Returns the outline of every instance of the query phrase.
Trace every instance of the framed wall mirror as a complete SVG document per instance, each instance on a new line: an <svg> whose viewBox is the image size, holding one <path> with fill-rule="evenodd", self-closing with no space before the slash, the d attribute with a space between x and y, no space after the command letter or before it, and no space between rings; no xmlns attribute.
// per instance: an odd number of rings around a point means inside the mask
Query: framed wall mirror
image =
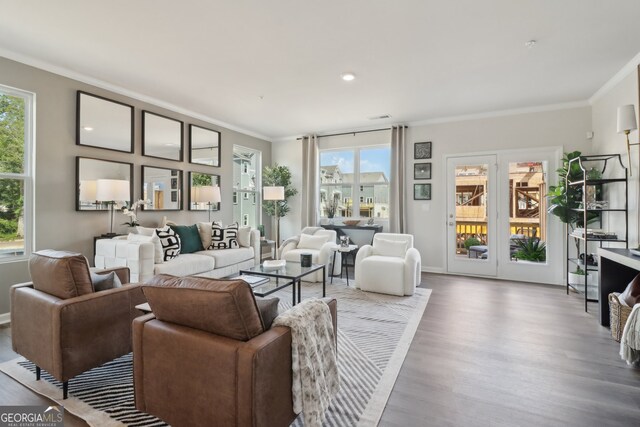
<svg viewBox="0 0 640 427"><path fill-rule="evenodd" d="M142 199L151 202L141 208L144 210L182 210L182 192L183 172L180 170L146 166L142 166Z"/></svg>
<svg viewBox="0 0 640 427"><path fill-rule="evenodd" d="M133 193L133 164L76 156L76 211L103 211L108 210L112 201L116 202L114 207L118 208L123 206L125 202L131 202ZM114 189L122 196L112 196L117 199L126 198L126 200L98 200L99 189L101 193L104 186L118 187ZM125 194L127 189L129 195Z"/></svg>
<svg viewBox="0 0 640 427"><path fill-rule="evenodd" d="M196 211L207 211L209 210L216 211L220 210L220 202L214 202L219 194L215 194L213 187L220 187L220 177L219 175L194 172L189 172L189 210Z"/></svg>
<svg viewBox="0 0 640 427"><path fill-rule="evenodd" d="M96 147L111 150L134 153L134 110L133 106L81 91L77 91L76 127L76 144L79 145Z"/></svg>
<svg viewBox="0 0 640 427"><path fill-rule="evenodd" d="M143 155L145 156L179 161L183 161L184 135L184 123L178 120L147 111L142 111L142 137Z"/></svg>
<svg viewBox="0 0 640 427"><path fill-rule="evenodd" d="M189 136L190 144L189 159L190 163L206 165L216 167L220 167L221 133L219 132L191 124L189 126Z"/></svg>

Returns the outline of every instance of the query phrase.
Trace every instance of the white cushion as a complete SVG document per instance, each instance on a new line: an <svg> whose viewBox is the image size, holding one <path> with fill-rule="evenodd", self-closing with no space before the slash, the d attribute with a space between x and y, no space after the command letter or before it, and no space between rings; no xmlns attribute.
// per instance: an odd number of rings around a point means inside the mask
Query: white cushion
<svg viewBox="0 0 640 427"><path fill-rule="evenodd" d="M127 237L128 241L145 243L149 242L154 244L154 263L159 264L164 263L164 255L162 245L159 238L157 234L147 235L130 233ZM153 231L155 229L149 229Z"/></svg>
<svg viewBox="0 0 640 427"><path fill-rule="evenodd" d="M251 226L243 226L238 229L238 234L237 239L240 246L241 247L250 247ZM209 246L204 246L205 248Z"/></svg>
<svg viewBox="0 0 640 427"><path fill-rule="evenodd" d="M324 244L328 241L329 236L323 235L317 236L305 234L300 234L299 242L297 246L298 249L311 249L320 250Z"/></svg>
<svg viewBox="0 0 640 427"><path fill-rule="evenodd" d="M358 278L360 283L361 290L401 296L405 295L404 286L404 272L405 266L404 259L393 257L372 255L361 261L361 265L359 270L362 277Z"/></svg>
<svg viewBox="0 0 640 427"><path fill-rule="evenodd" d="M167 261L162 264L156 264L154 267L154 274L169 274L179 276L184 276L197 274L206 272L215 268L215 261L213 257L199 254L180 254L177 258Z"/></svg>
<svg viewBox="0 0 640 427"><path fill-rule="evenodd" d="M254 250L251 246L247 248L243 247L233 249L223 249L199 251L197 254L211 257L215 259L215 267L219 268L239 263L254 258Z"/></svg>
<svg viewBox="0 0 640 427"><path fill-rule="evenodd" d="M391 257L397 257L404 258L406 254L408 244L404 241L395 241L384 239L376 239L374 246L374 253L375 255Z"/></svg>

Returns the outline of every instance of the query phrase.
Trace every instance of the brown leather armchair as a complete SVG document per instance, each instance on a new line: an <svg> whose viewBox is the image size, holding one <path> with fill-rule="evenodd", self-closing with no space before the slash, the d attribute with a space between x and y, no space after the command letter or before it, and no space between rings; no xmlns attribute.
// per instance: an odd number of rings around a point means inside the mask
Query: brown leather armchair
<svg viewBox="0 0 640 427"><path fill-rule="evenodd" d="M32 282L15 285L11 287L11 311L12 343L13 350L36 364L36 378L40 380L40 370L44 369L55 378L63 383L63 398L67 398L69 380L79 374L130 352L131 348L131 321L142 313L134 307L146 301L139 284L130 284L117 288L95 292L92 283L86 258L80 254L47 250L34 253L30 258L29 265ZM129 281L129 268L118 268L113 270L100 270L99 274L115 271L123 285Z"/></svg>
<svg viewBox="0 0 640 427"><path fill-rule="evenodd" d="M158 417L174 427L189 426L202 426L271 427L288 426L296 417L292 407L291 330L285 327L266 328L250 287L242 280L228 281L203 278L159 275L142 288L154 313L133 320L134 378L136 408ZM327 299L336 331L336 299Z"/></svg>

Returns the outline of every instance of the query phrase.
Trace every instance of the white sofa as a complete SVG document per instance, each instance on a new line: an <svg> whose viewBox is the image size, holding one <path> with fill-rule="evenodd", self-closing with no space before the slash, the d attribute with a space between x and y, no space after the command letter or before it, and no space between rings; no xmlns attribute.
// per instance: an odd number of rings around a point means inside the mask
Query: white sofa
<svg viewBox="0 0 640 427"><path fill-rule="evenodd" d="M128 267L130 271L130 279L132 283L143 282L158 274L169 274L179 276L196 275L205 277L218 278L229 276L237 273L241 269L250 268L260 263L260 232L256 229L251 229L249 246L230 249L206 250L187 254L180 254L177 258L158 264L154 263L155 248L153 243L142 243L127 240L127 236L121 236L110 239L97 240L96 244L95 267L100 268Z"/></svg>
<svg viewBox="0 0 640 427"><path fill-rule="evenodd" d="M325 275L334 274L340 274L341 254L338 252L335 259L335 265L333 265L333 274L331 271L331 265L334 253L333 249L339 246L336 242L336 232L333 230L327 230L320 227L305 227L301 232L301 234L285 240L279 250L281 259L294 262L300 262L300 254L311 254L313 264L326 264ZM317 246L313 247L300 247L300 239L303 234L308 236L319 237L324 237L324 242ZM322 270L304 277L303 281L322 282Z"/></svg>
<svg viewBox="0 0 640 427"><path fill-rule="evenodd" d="M355 265L355 287L367 291L401 296L406 295L413 295L416 287L420 283L421 275L421 258L419 253L413 246L413 236L409 234L378 233L374 236L373 245L365 245L361 247L356 256Z"/></svg>

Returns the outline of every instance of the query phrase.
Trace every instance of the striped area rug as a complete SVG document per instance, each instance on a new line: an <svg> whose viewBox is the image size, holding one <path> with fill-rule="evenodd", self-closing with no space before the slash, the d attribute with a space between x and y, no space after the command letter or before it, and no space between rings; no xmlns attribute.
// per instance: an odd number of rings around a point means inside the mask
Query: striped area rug
<svg viewBox="0 0 640 427"><path fill-rule="evenodd" d="M374 426L378 423L430 296L430 290L419 288L413 297L399 297L363 292L334 279L334 285L327 285L327 295L338 299L338 362L340 374L340 391L326 414L325 426ZM149 415L135 410L133 397L132 358L129 354L75 377L70 383L70 398L65 401L61 400L61 384L43 371L45 381L35 382L34 365L22 358L0 364L0 369L26 386L63 404L66 410L82 418L93 426L162 426L167 424ZM302 298L321 297L321 284L302 283ZM280 298L280 310L287 310L291 305L291 294L288 288L273 295ZM302 417L298 417L293 426L302 426Z"/></svg>

